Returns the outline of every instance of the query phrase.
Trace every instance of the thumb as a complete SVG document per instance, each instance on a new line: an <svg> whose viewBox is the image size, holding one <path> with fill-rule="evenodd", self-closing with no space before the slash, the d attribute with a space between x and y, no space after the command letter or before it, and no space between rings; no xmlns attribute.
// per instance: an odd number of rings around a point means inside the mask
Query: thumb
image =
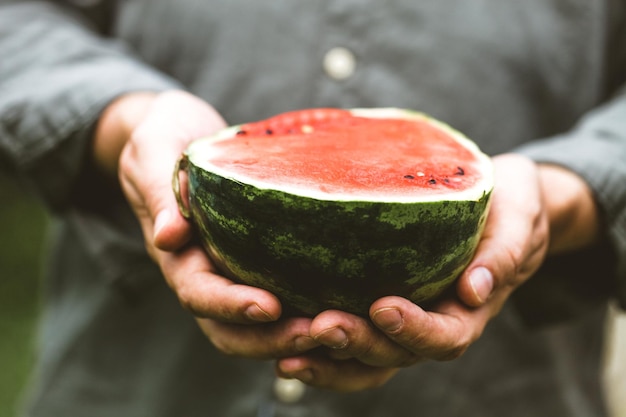
<svg viewBox="0 0 626 417"><path fill-rule="evenodd" d="M175 250L186 244L191 237L191 230L188 219L188 204L187 177L185 172L182 168L181 161L179 158L179 162L175 164L172 177L172 193L164 193L171 198L166 198L156 209L156 214L154 223L153 244L159 249L169 251ZM172 200L171 195L175 196L175 205Z"/></svg>
<svg viewBox="0 0 626 417"><path fill-rule="evenodd" d="M491 270L484 266L478 266L468 271L464 280L460 281L457 289L460 297L466 304L472 307L478 307L485 303L491 294L494 288L494 278Z"/></svg>
<svg viewBox="0 0 626 417"><path fill-rule="evenodd" d="M498 298L505 297L515 288L531 276L539 267L545 254L548 238L548 227L540 193L536 167L533 162L520 156L504 155L494 159L496 179L491 206L484 232L472 262L460 278L457 285L457 294L464 303L471 307L483 306L497 292Z"/></svg>
<svg viewBox="0 0 626 417"><path fill-rule="evenodd" d="M187 181L185 172L179 168L179 164L174 161L181 152L176 147L167 152L162 152L152 157L151 164L155 170L154 178L158 179L150 188L150 192L146 193L146 204L152 226L152 243L155 248L166 251L174 251L179 249L190 240L192 233L191 225L183 214L182 209L179 205L188 204ZM169 166L173 168L169 169L162 169Z"/></svg>
<svg viewBox="0 0 626 417"><path fill-rule="evenodd" d="M126 145L120 161L120 181L129 202L140 222L148 249L152 247L162 250L169 251L177 250L187 243L191 236L191 228L189 222L183 217L178 208L171 181L173 169L163 169L163 167L174 167L176 157L181 151L176 148L160 152L153 148L146 150L146 146L138 146L136 141L131 141Z"/></svg>
<svg viewBox="0 0 626 417"><path fill-rule="evenodd" d="M120 163L122 177L128 185L130 201L141 220L147 244L161 250L172 251L180 249L191 237L191 228L189 222L180 214L172 184L173 174L178 170L176 162L190 141L209 134L225 126L225 122L215 110L201 99L184 92L173 91L159 94L151 105L150 110L133 132L123 151ZM185 173L175 173L182 177ZM182 186L187 181L179 181ZM186 189L179 190L184 194Z"/></svg>
<svg viewBox="0 0 626 417"><path fill-rule="evenodd" d="M192 233L189 223L180 213L177 207L168 206L161 209L157 212L154 224L153 244L157 248L166 251L174 251L185 245L191 237Z"/></svg>

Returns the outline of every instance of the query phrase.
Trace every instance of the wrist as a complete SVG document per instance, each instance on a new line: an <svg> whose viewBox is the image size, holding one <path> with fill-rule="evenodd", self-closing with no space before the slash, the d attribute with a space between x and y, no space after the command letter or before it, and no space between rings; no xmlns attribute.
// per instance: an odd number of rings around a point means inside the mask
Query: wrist
<svg viewBox="0 0 626 417"><path fill-rule="evenodd" d="M102 113L97 123L92 149L92 154L96 167L107 175L116 177L121 152L134 130L144 118L157 94L149 92L136 92L121 96L110 103Z"/></svg>
<svg viewBox="0 0 626 417"><path fill-rule="evenodd" d="M561 166L545 164L538 165L541 190L550 223L550 238L549 253L558 253L570 251L592 245L597 240L599 233L599 215L593 193L586 182L575 173Z"/></svg>

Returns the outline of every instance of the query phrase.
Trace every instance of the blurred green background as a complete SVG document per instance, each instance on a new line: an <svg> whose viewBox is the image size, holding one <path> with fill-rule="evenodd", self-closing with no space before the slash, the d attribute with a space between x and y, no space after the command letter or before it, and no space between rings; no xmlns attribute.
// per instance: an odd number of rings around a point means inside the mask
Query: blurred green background
<svg viewBox="0 0 626 417"><path fill-rule="evenodd" d="M18 402L34 360L34 343L36 335L36 322L39 314L41 261L46 228L47 218L41 206L19 186L0 174L0 399L0 417L14 417Z"/></svg>

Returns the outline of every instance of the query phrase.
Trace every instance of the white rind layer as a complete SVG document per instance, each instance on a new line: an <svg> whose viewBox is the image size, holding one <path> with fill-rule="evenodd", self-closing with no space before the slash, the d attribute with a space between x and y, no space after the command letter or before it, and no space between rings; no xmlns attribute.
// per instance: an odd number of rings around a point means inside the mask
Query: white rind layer
<svg viewBox="0 0 626 417"><path fill-rule="evenodd" d="M309 187L300 187L292 185L278 184L260 180L224 169L211 163L211 159L218 156L212 144L231 139L236 136L241 126L232 126L221 130L211 136L198 139L192 142L185 152L190 162L203 169L230 180L251 185L259 189L275 190L290 194L319 200L336 201L356 201L408 203L452 201L478 201L493 189L494 180L491 159L479 149L477 145L461 133L442 122L419 112L396 108L358 108L349 110L354 116L370 118L383 118L409 120L421 120L426 121L440 130L445 132L452 137L475 155L482 175L473 187L448 193L442 193L402 196L395 194L387 196L375 195L365 195L361 192L355 194L345 193L325 192Z"/></svg>

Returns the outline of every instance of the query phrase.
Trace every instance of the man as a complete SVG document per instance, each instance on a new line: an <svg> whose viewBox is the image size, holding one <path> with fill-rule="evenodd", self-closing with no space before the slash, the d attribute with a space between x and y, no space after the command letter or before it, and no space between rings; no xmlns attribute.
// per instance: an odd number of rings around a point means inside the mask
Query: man
<svg viewBox="0 0 626 417"><path fill-rule="evenodd" d="M16 175L29 181L60 220L50 268L38 374L25 415L151 415L155 416L338 415L599 416L606 414L599 379L603 321L607 299L625 299L626 101L619 89L626 77L625 51L619 49L626 15L622 1L440 2L429 1L349 2L226 2L129 0L124 2L2 2L0 8L0 50L5 59L0 71L1 156ZM273 294L233 283L218 274L200 248L189 243L193 228L179 215L169 184L174 163L188 142L229 124L258 119L286 110L310 107L379 107L391 105L422 110L462 130L495 158L496 182L491 213L476 256L458 281L455 296L426 311L399 297L385 297L372 304L369 321L334 310L312 318L280 319L281 306Z"/></svg>

